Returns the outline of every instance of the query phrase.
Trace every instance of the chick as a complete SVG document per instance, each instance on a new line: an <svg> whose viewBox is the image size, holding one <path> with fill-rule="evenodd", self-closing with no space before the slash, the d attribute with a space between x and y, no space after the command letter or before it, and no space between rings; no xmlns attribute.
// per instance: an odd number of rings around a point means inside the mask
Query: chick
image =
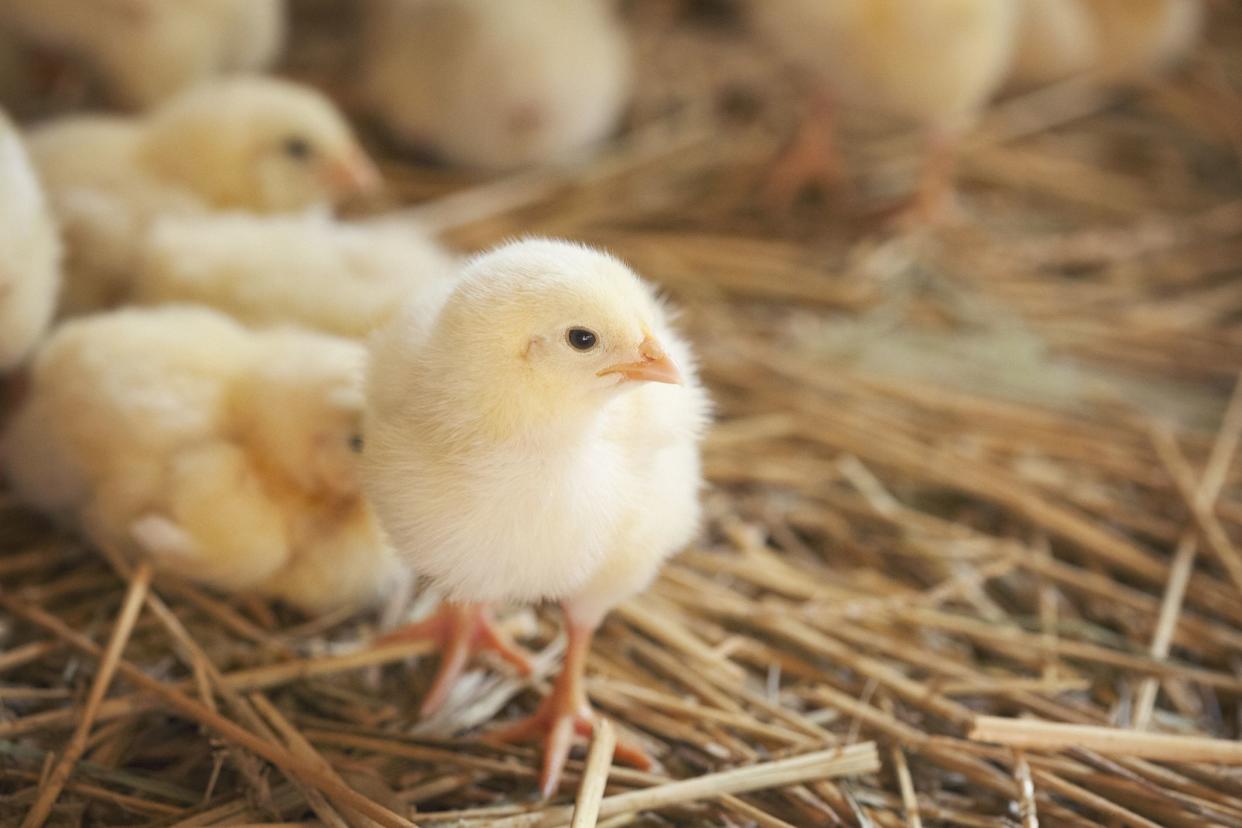
<svg viewBox="0 0 1242 828"><path fill-rule="evenodd" d="M33 360L29 389L1 443L14 493L23 501L82 531L98 542L149 556L157 566L218 588L280 597L310 612L372 601L400 569L359 489L354 457L362 406L363 346L328 336L294 331L253 332L207 308L126 309L66 322L51 336Z"/></svg>
<svg viewBox="0 0 1242 828"><path fill-rule="evenodd" d="M768 194L775 201L789 203L803 186L818 178L831 185L842 171L831 129L837 103L878 111L910 122L926 132L929 147L914 206L929 219L937 216L951 191L954 145L1002 82L1012 55L1018 9L1017 0L874 0L754 0L750 5L757 27L787 60L807 75L815 91L813 111L774 172Z"/></svg>
<svg viewBox="0 0 1242 828"><path fill-rule="evenodd" d="M1015 52L1007 85L1020 89L1036 87L1084 73L1090 69L1098 54L1095 29L1089 10L1082 0L1022 0Z"/></svg>
<svg viewBox="0 0 1242 828"><path fill-rule="evenodd" d="M1164 70L1183 58L1195 44L1202 29L1203 9L1201 0L1024 0L1016 54L1009 85L1021 88L1038 86L1073 76L1090 74L1095 80L1105 83L1129 82Z"/></svg>
<svg viewBox="0 0 1242 828"><path fill-rule="evenodd" d="M4 113L0 110L0 373L20 363L46 328L54 311L59 287L61 250L58 231L18 132Z"/></svg>
<svg viewBox="0 0 1242 828"><path fill-rule="evenodd" d="M36 128L29 135L30 150L63 228L68 250L65 307L71 313L106 306L124 300L136 265L135 257L149 226L156 217L231 209L265 213L289 212L336 203L379 187L379 176L339 112L317 92L291 83L254 77L222 80L201 86L178 97L144 117L69 116Z"/></svg>
<svg viewBox="0 0 1242 828"><path fill-rule="evenodd" d="M520 3L499 3L492 0L374 0L369 7L362 57L360 96L397 139L451 163L488 168L506 168L555 161L600 141L616 126L630 93L631 71L628 41L610 0L530 0Z"/></svg>
<svg viewBox="0 0 1242 828"><path fill-rule="evenodd" d="M160 103L179 92L219 74L262 71L273 64L284 44L286 11L282 0L39 0L0 0L0 25L45 48L55 49L81 61L101 77L104 87L117 102L127 107L144 108Z"/></svg>
<svg viewBox="0 0 1242 828"><path fill-rule="evenodd" d="M156 221L143 247L131 297L137 303L192 302L210 305L250 324L289 322L344 336L363 337L387 320L400 305L403 297L448 293L457 275L456 259L429 238L412 229L392 229L336 222L321 216L256 216L234 213L167 218Z"/></svg>
<svg viewBox="0 0 1242 828"><path fill-rule="evenodd" d="M699 522L700 438L707 420L708 400L697 380L688 346L676 335L652 289L620 262L592 249L558 241L528 240L507 244L468 263L457 288L434 316L420 303L373 338L369 367L362 471L364 487L399 554L457 605L410 634L446 637L451 645L425 709L435 707L472 645L493 645L485 603L561 601L570 638L564 668L536 715L497 734L500 739L524 738L547 731L541 786L545 797L555 791L574 733L590 730L594 718L583 688L583 669L593 633L609 609L647 586L665 559L692 538ZM627 746L622 758L643 763L642 751Z"/></svg>

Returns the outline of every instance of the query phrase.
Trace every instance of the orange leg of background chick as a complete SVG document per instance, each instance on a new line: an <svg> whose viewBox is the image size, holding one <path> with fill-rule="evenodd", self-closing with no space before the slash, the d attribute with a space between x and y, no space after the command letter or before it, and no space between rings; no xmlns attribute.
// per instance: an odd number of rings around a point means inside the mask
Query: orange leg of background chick
<svg viewBox="0 0 1242 828"><path fill-rule="evenodd" d="M379 638L376 644L386 644L399 641L428 640L436 642L441 651L441 662L436 676L420 707L420 715L427 716L439 709L447 698L450 689L463 672L471 656L483 650L493 650L525 675L531 672L532 667L527 653L515 644L505 632L497 627L489 609L485 605L445 603L428 618L399 628Z"/></svg>
<svg viewBox="0 0 1242 828"><path fill-rule="evenodd" d="M589 704L583 684L586 662L595 628L575 624L567 619L568 641L564 665L549 694L533 715L488 734L488 740L503 742L526 741L543 736L544 752L540 781L540 793L544 799L550 798L557 790L575 735L591 736L597 716ZM619 740L615 750L616 759L647 771L653 766L652 760L641 747Z"/></svg>
<svg viewBox="0 0 1242 828"><path fill-rule="evenodd" d="M954 205L955 179L958 144L956 134L940 130L933 130L928 134L927 153L920 175L913 206L918 218L927 223L936 223L947 217Z"/></svg>
<svg viewBox="0 0 1242 828"><path fill-rule="evenodd" d="M788 210L809 186L816 184L826 190L834 189L843 179L843 164L835 139L835 113L831 98L822 94L816 97L793 138L776 160L769 174L764 190L764 200L774 209Z"/></svg>

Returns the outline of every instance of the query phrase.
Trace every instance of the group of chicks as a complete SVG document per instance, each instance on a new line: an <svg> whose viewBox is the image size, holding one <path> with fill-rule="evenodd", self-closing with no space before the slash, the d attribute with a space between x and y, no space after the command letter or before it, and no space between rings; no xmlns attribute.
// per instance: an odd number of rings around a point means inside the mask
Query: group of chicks
<svg viewBox="0 0 1242 828"><path fill-rule="evenodd" d="M78 58L130 114L68 115L25 130L0 119L0 364L16 399L0 437L0 463L16 496L104 545L219 589L278 598L312 613L375 603L411 570L446 597L440 611L391 635L435 639L444 653L422 711L440 707L473 652L490 647L525 671L530 661L492 621L492 605L560 601L569 639L564 669L535 715L496 734L497 738L546 737L541 791L554 793L574 735L589 732L594 719L581 681L592 634L609 610L647 585L665 558L691 539L699 521L700 443L710 409L690 354L649 285L605 253L564 242L525 239L463 261L414 229L338 220L333 209L381 186L380 175L335 104L315 89L253 73L273 62L283 38L285 10L280 0L0 0L0 29L28 43ZM1011 72L1027 85L1085 72L1114 77L1164 64L1185 49L1197 26L1198 0L765 0L751 4L759 29L811 78L814 117L773 180L835 170L828 121L838 102L878 105L923 124L944 148ZM447 161L495 168L550 161L598 141L615 127L628 95L631 58L611 0L375 0L366 7L361 77L366 99L394 135ZM641 766L648 758L625 742L619 755Z"/></svg>
<svg viewBox="0 0 1242 828"><path fill-rule="evenodd" d="M447 600L441 610L392 636L434 638L445 651L423 712L439 707L474 651L493 647L526 671L530 660L492 621L493 604L562 601L569 638L565 669L535 716L494 735L496 739L547 736L542 791L554 793L573 739L593 726L582 678L592 633L612 607L647 584L663 559L690 540L699 523L699 445L708 407L691 358L650 286L603 252L564 242L529 239L463 261L411 227L338 220L333 209L380 186L380 175L339 110L319 92L287 81L244 73L204 77L138 114L73 114L19 131L7 120L0 131L0 238L3 248L4 364L15 400L0 438L0 462L15 496L100 545L221 590L277 598L311 613L374 604L410 571L428 581ZM507 125L532 142L544 130L538 102L525 101ZM143 14L142 0L82 0L91 13ZM427 19L426 38L462 10L483 18L485 4L462 1ZM496 12L503 35L521 37L524 15ZM605 4L557 4L589 19ZM621 755L642 765L646 754L625 743ZM412 71L407 62L381 72ZM43 11L75 7L65 0Z"/></svg>

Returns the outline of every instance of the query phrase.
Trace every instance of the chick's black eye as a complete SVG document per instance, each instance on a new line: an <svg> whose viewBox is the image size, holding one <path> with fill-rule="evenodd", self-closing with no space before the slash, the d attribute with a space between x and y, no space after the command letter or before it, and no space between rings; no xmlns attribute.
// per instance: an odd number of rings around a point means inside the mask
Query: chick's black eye
<svg viewBox="0 0 1242 828"><path fill-rule="evenodd" d="M302 160L310 157L312 153L312 148L309 142L303 138L294 136L285 139L282 146L285 154L290 157L295 159Z"/></svg>
<svg viewBox="0 0 1242 828"><path fill-rule="evenodd" d="M581 351L587 351L593 348L597 343L598 339L595 333L585 328L575 327L568 330L567 335L567 339L570 345L575 349Z"/></svg>
<svg viewBox="0 0 1242 828"><path fill-rule="evenodd" d="M355 453L361 453L364 446L364 441L362 435L358 434L354 434L349 437L349 448Z"/></svg>

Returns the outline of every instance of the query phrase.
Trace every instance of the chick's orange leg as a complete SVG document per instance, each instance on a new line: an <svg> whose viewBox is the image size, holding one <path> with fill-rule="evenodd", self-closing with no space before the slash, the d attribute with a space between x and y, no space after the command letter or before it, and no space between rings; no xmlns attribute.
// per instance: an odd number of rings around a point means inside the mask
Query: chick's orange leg
<svg viewBox="0 0 1242 828"><path fill-rule="evenodd" d="M493 650L525 675L531 672L532 667L528 654L497 626L487 606L479 604L455 604L445 603L428 618L402 627L380 637L376 643L381 645L402 641L429 640L435 642L441 651L441 660L437 674L420 707L420 715L425 716L432 714L442 706L455 682L459 679L472 655L484 650Z"/></svg>
<svg viewBox="0 0 1242 828"><path fill-rule="evenodd" d="M568 643L564 664L550 692L533 715L488 734L488 740L500 742L526 741L543 737L544 751L540 780L540 793L545 800L556 793L575 735L589 737L593 732L598 716L591 707L584 690L584 673L594 629L569 622ZM653 765L651 758L641 747L619 739L614 755L619 761L648 771Z"/></svg>
<svg viewBox="0 0 1242 828"><path fill-rule="evenodd" d="M815 184L826 190L834 189L843 179L843 164L835 139L835 115L833 103L827 95L819 95L814 100L793 138L778 157L769 173L763 194L768 205L777 209L788 209L809 186Z"/></svg>

